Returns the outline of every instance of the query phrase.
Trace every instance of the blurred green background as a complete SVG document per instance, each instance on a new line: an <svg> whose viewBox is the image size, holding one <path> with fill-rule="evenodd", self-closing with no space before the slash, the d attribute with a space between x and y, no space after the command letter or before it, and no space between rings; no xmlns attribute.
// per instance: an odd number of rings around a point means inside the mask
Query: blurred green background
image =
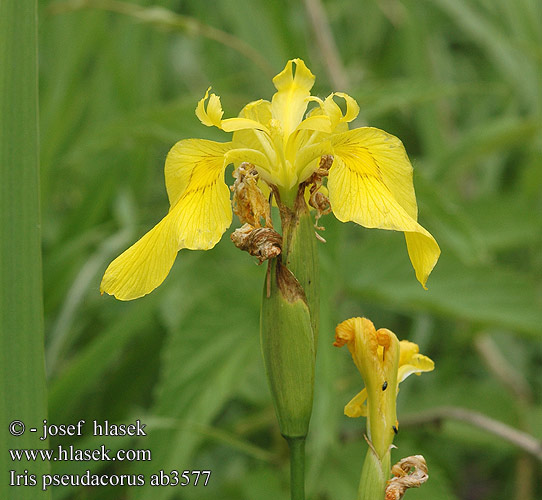
<svg viewBox="0 0 542 500"><path fill-rule="evenodd" d="M362 110L355 126L369 124L401 137L414 165L420 220L441 245L442 255L424 291L414 278L402 234L365 229L324 216L326 244L321 245L322 318L314 409L308 443L307 489L310 500L355 499L365 449L363 420L344 417L343 407L361 388L362 381L346 349L331 347L336 323L360 314L414 342L436 362L436 371L403 383L398 399L400 430L391 460L422 453L429 463L429 483L407 493L406 499L484 500L540 498L541 463L506 440L468 422L460 422L447 407L469 409L542 439L542 251L542 28L542 4L537 0L305 0L187 0L39 2L41 177L45 323L50 423L75 423L80 419L127 423L140 418L150 432L146 438L57 438L50 445L152 449L152 462L117 463L53 462L53 473L151 474L162 470L213 470L208 486L178 488L54 488L53 499L244 499L275 500L288 498L287 446L279 434L265 378L259 345L259 302L266 269L230 243L229 232L239 226L237 219L216 248L207 252L182 251L165 283L149 296L127 304L99 294L99 281L108 263L158 221L168 209L163 177L165 154L177 140L194 137L228 141L229 135L200 125L193 110L209 85L221 96L226 117L235 116L247 101L273 96L272 78L291 57L302 57L317 78L313 93L325 98L331 91L346 91L358 101Z"/></svg>

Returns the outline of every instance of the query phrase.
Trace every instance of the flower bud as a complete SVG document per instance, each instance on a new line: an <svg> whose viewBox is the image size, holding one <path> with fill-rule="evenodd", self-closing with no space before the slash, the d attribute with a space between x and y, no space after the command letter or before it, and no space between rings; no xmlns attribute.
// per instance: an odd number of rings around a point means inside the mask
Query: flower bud
<svg viewBox="0 0 542 500"><path fill-rule="evenodd" d="M270 265L268 281L264 287L261 315L261 343L265 367L281 432L287 438L306 437L312 410L314 378L315 351L313 330L311 324L311 317L304 290L292 272L277 259L273 259Z"/></svg>

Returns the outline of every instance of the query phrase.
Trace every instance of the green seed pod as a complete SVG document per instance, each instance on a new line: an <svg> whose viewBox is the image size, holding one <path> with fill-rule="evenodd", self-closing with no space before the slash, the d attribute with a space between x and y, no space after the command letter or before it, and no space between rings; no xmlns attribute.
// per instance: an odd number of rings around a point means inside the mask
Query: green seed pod
<svg viewBox="0 0 542 500"><path fill-rule="evenodd" d="M314 378L315 351L313 330L311 324L311 316L304 291L299 282L289 269L281 263L280 257L271 261L263 296L261 315L261 346L268 380L281 432L287 438L306 437L312 410Z"/></svg>

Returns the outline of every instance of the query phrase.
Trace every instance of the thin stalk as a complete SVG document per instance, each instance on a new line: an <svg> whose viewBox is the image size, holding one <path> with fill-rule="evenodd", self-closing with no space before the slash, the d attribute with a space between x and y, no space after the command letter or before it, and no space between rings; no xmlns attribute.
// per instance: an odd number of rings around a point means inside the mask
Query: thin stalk
<svg viewBox="0 0 542 500"><path fill-rule="evenodd" d="M304 480L305 458L305 437L301 438L286 438L290 449L290 468L291 474L290 478L291 496L291 500L304 500L305 498Z"/></svg>
<svg viewBox="0 0 542 500"><path fill-rule="evenodd" d="M321 0L304 0L306 14L311 24L316 44L323 60L324 66L328 72L328 76L334 88L344 91L348 91L350 87L347 73L341 60L340 54L324 7Z"/></svg>
<svg viewBox="0 0 542 500"><path fill-rule="evenodd" d="M527 433L521 431L501 422L488 417L478 412L463 408L457 407L439 407L401 418L401 424L403 427L433 424L438 425L442 422L448 420L454 420L461 421L478 428L483 431L494 435L508 442L525 451L541 462L542 462L542 441Z"/></svg>

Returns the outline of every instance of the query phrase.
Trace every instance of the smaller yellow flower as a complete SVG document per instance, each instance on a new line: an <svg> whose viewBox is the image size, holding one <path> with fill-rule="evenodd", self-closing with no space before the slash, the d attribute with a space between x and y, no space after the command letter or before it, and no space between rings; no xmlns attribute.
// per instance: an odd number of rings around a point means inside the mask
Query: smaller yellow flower
<svg viewBox="0 0 542 500"><path fill-rule="evenodd" d="M349 318L336 327L334 346L341 347L346 344L365 384L365 388L359 393L345 406L344 413L350 417L366 416L368 420L368 435L379 458L383 457L388 451L398 427L396 412L396 399L400 383L412 374L420 374L434 369L434 362L429 358L419 353L418 345L408 341L399 341L393 332L384 328L376 330L373 323L366 318Z"/></svg>

